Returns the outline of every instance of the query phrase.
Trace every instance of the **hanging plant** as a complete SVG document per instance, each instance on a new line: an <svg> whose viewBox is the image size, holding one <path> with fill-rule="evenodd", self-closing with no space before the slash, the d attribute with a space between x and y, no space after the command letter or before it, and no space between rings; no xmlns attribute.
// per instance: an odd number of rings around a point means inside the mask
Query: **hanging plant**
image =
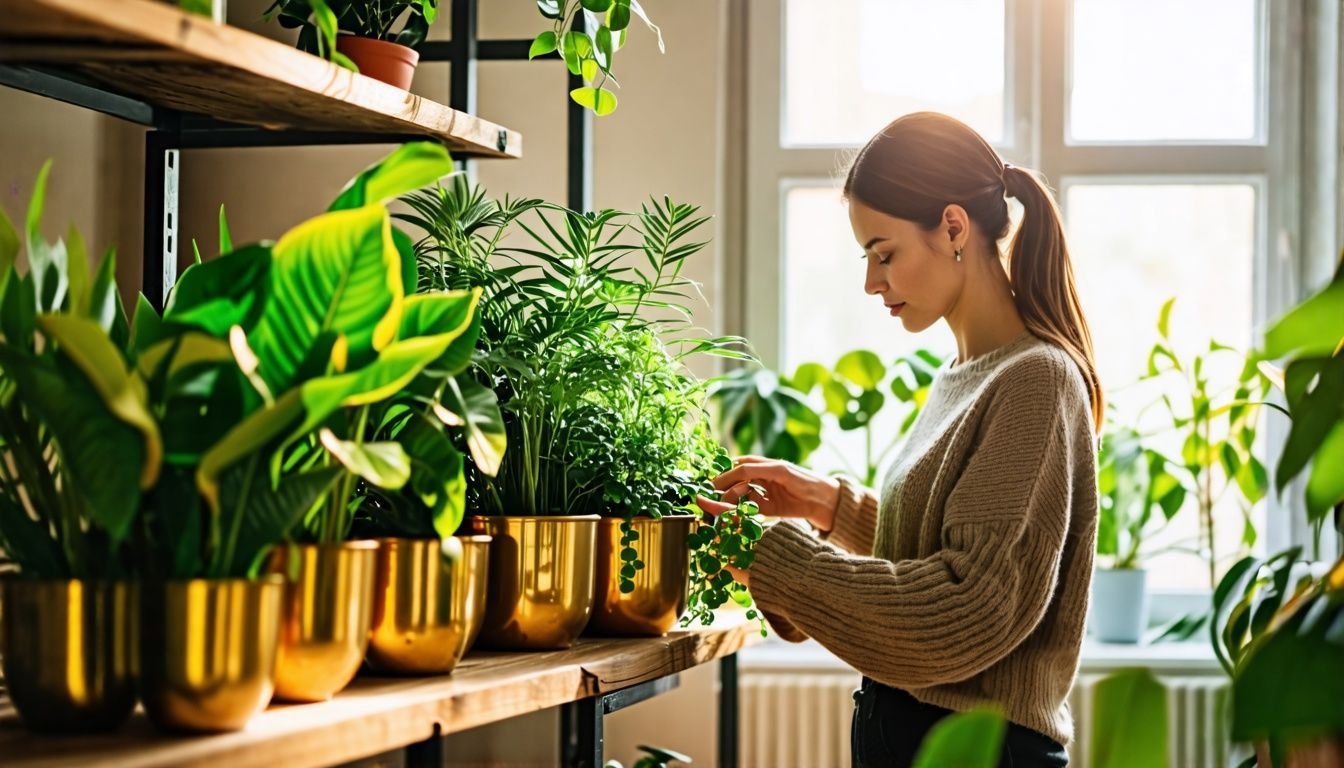
<svg viewBox="0 0 1344 768"><path fill-rule="evenodd" d="M611 70L615 53L624 46L632 15L640 18L656 34L660 53L665 49L660 29L653 23L637 0L537 0L537 7L542 16L553 22L553 28L542 32L534 39L529 52L529 59L559 52L571 74L582 77L586 85L571 90L570 95L574 101L600 117L609 114L617 108L616 94L606 86L608 81L618 86Z"/></svg>

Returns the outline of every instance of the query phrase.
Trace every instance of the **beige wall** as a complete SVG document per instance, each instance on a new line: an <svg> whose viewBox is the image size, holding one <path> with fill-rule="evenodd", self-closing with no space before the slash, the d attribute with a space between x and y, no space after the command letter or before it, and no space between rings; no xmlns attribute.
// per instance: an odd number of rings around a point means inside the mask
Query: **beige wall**
<svg viewBox="0 0 1344 768"><path fill-rule="evenodd" d="M720 150L723 6L720 0L680 0L647 4L664 31L668 53L659 55L651 32L634 28L615 65L624 87L616 114L595 121L595 206L635 209L652 194L699 205L712 215L721 207ZM33 178L43 158L56 157L45 231L53 237L73 220L92 244L119 244L122 292L128 304L139 289L144 129L7 89L0 93L0 203L18 222L23 216ZM277 237L289 227L321 211L347 179L390 149L384 146L184 151L180 206L183 259L190 259L190 238L197 238L207 256L214 253L217 207L225 204L236 242ZM476 163L478 178L492 195L529 195L565 202L565 69L553 62L488 62L478 65L478 114L524 134L524 159ZM631 765L638 744L656 744L689 753L700 766L713 765L716 715L715 667L685 673L678 690L607 718L607 755ZM559 721L553 710L453 738L450 751L464 764L551 765L556 761ZM528 38L543 28L533 0L489 0L481 3L481 38ZM687 266L687 274L703 284L708 304L698 309L697 323L715 331L721 328L722 253L713 245ZM268 0L229 0L230 23L277 37L284 31L258 21ZM416 76L415 92L446 102L448 65L427 63ZM450 37L445 20L434 36ZM706 233L717 236L717 222Z"/></svg>

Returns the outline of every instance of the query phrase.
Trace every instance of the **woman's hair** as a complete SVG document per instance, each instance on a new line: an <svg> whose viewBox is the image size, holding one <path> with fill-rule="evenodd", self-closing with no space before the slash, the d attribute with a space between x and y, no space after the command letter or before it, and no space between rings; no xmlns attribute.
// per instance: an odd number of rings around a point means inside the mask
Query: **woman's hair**
<svg viewBox="0 0 1344 768"><path fill-rule="evenodd" d="M875 210L932 230L940 225L947 204L962 206L976 226L996 243L1008 234L1010 223L1006 197L1016 198L1024 208L1023 221L1014 236L1007 263L1015 304L1031 333L1064 349L1077 364L1090 391L1095 426L1100 429L1104 416L1104 399L1096 367L1090 331L1081 306L1058 208L1048 189L1031 172L1006 164L989 144L969 126L947 115L918 111L895 120L869 141L852 162L843 189L845 198L858 201Z"/></svg>

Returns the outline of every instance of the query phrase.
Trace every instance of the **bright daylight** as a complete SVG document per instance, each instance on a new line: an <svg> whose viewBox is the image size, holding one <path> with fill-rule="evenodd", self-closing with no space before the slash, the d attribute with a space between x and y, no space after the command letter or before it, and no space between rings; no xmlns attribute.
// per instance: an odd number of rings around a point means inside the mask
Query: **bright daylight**
<svg viewBox="0 0 1344 768"><path fill-rule="evenodd" d="M0 766L322 768L1344 768L1344 1L1325 0L0 0L0 453Z"/></svg>

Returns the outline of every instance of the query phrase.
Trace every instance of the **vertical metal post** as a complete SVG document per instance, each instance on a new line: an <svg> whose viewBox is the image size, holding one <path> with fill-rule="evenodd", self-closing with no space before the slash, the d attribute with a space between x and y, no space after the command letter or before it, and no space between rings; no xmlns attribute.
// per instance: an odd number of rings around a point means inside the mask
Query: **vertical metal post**
<svg viewBox="0 0 1344 768"><path fill-rule="evenodd" d="M739 711L738 688L738 656L734 654L720 659L719 697L718 767L723 768L736 768L739 760Z"/></svg>
<svg viewBox="0 0 1344 768"><path fill-rule="evenodd" d="M180 220L178 206L179 194L180 160L176 131L152 130L146 134L144 193L142 291L149 302L157 309L161 310L176 279Z"/></svg>
<svg viewBox="0 0 1344 768"><path fill-rule="evenodd" d="M476 114L478 23L478 0L452 0L452 49L450 61L450 85L449 106L453 109L471 114Z"/></svg>
<svg viewBox="0 0 1344 768"><path fill-rule="evenodd" d="M587 698L561 706L561 764L567 768L600 768L603 763L603 709L600 696Z"/></svg>
<svg viewBox="0 0 1344 768"><path fill-rule="evenodd" d="M593 116L591 112L577 104L568 94L571 90L585 86L582 76L569 73L567 80L567 204L570 209L581 212L591 211L593 204ZM577 22L587 28L587 19L580 10Z"/></svg>
<svg viewBox="0 0 1344 768"><path fill-rule="evenodd" d="M405 750L405 765L409 768L441 768L445 763L446 758L445 749L445 738L436 726L434 735L423 741L407 746Z"/></svg>

